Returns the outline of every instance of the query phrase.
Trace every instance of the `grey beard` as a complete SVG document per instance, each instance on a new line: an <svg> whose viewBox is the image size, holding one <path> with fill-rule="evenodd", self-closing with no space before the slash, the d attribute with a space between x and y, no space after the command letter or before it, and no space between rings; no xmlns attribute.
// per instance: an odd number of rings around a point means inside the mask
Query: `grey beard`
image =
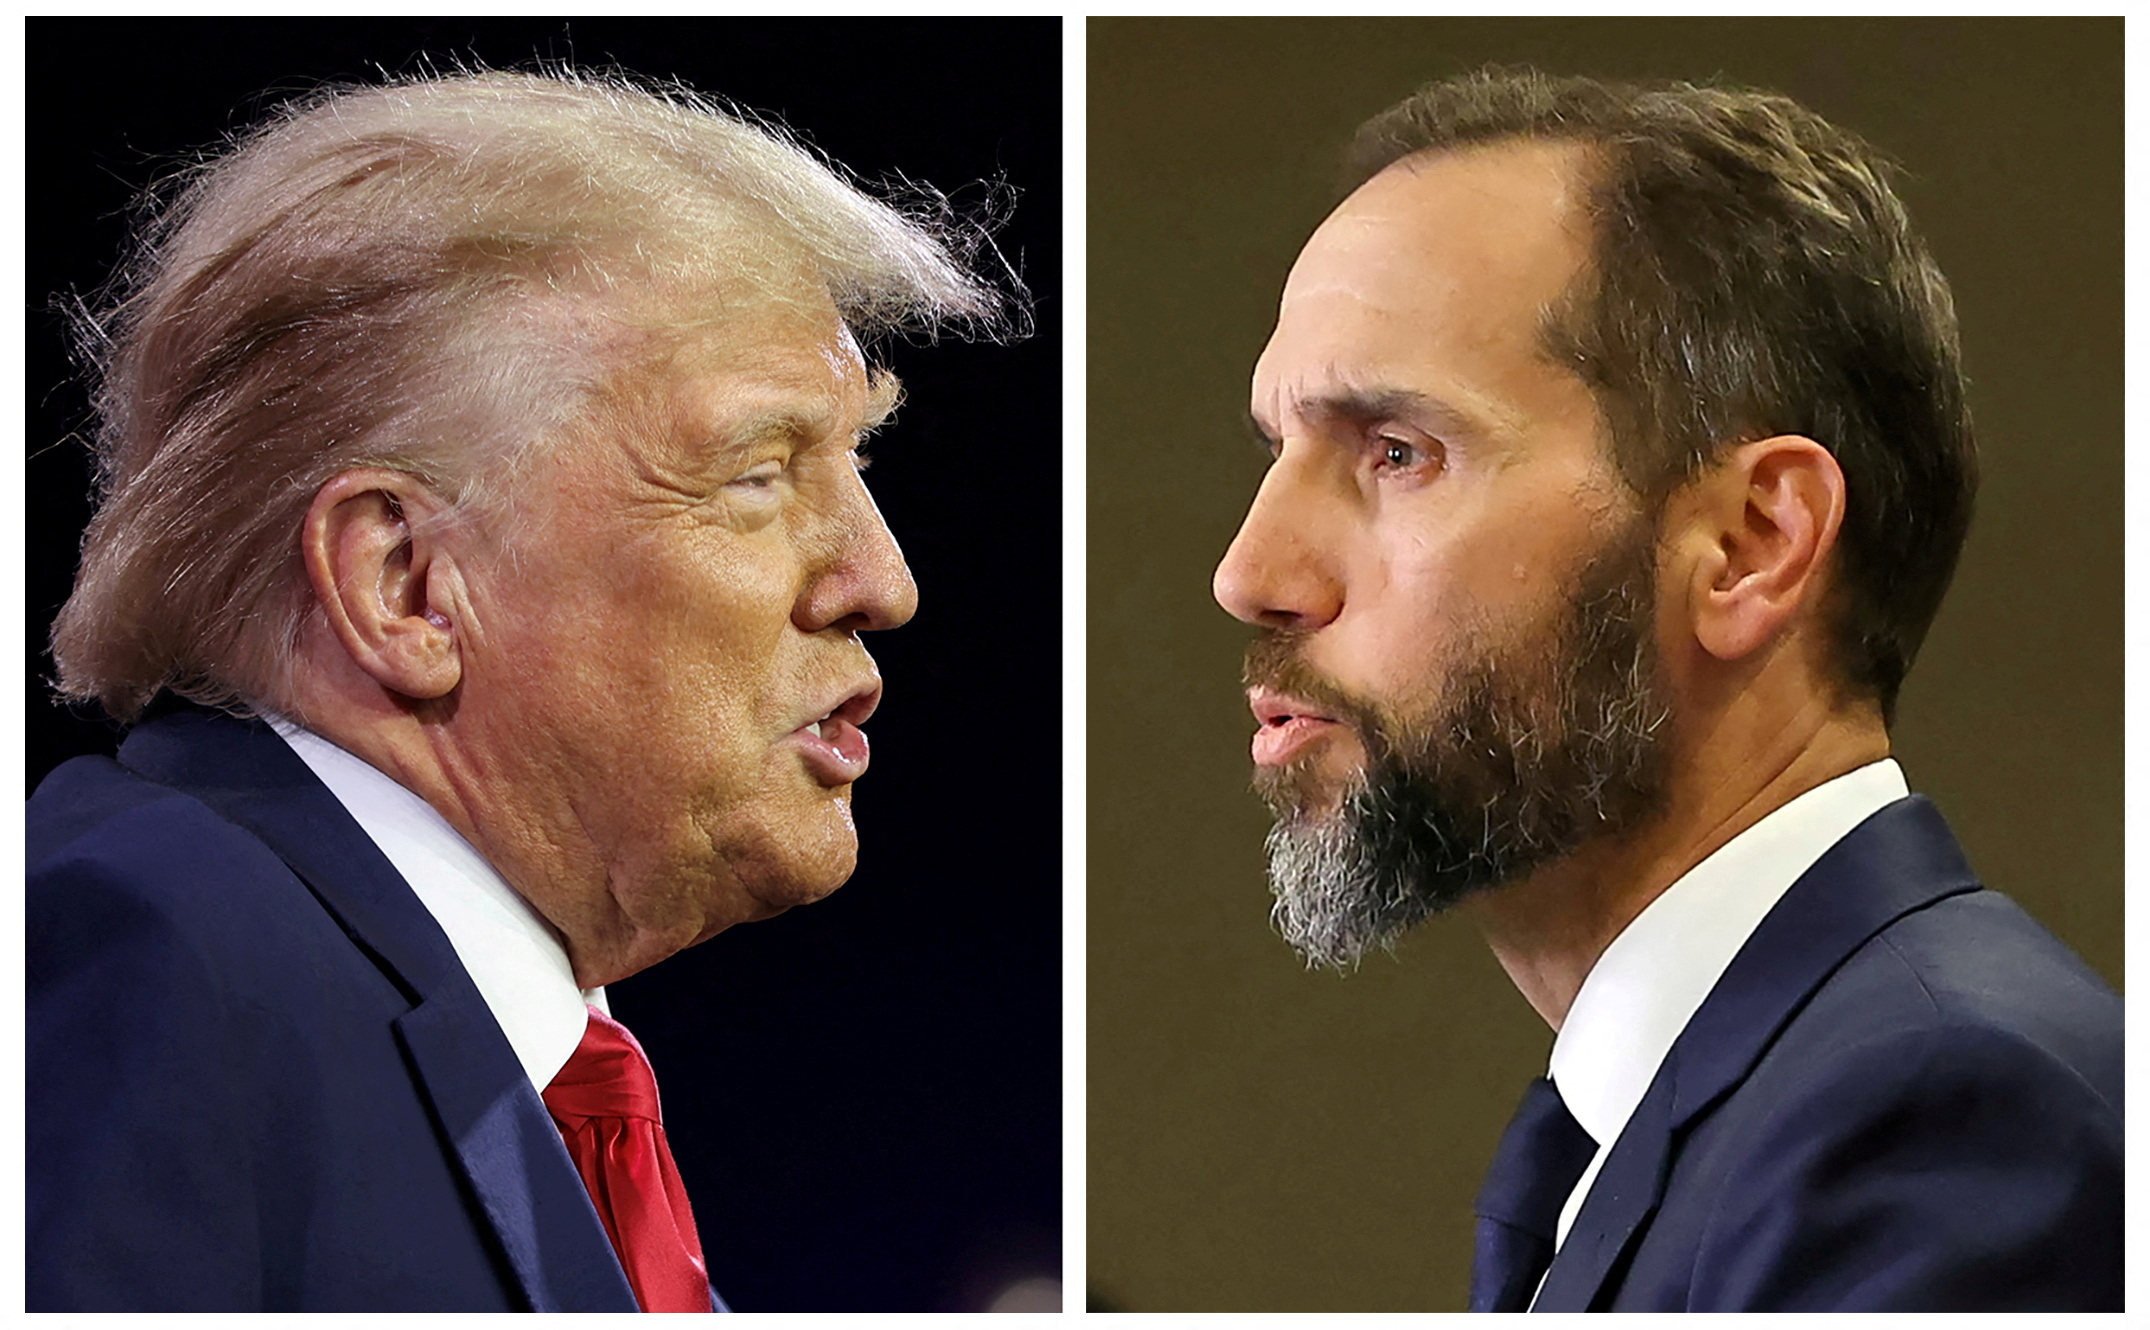
<svg viewBox="0 0 2150 1330"><path fill-rule="evenodd" d="M1648 628L1653 598L1646 542L1634 542L1589 568L1561 616L1549 653L1482 658L1459 671L1444 714L1422 729L1341 697L1304 673L1284 640L1251 651L1249 678L1278 678L1330 702L1357 730L1369 753L1364 774L1333 809L1316 813L1313 791L1289 772L1258 783L1278 820L1267 837L1273 927L1312 965L1352 970L1374 949L1390 950L1409 928L1473 895L1515 881L1599 839L1641 825L1661 806L1669 780L1665 726L1670 713Z"/></svg>
<svg viewBox="0 0 2150 1330"><path fill-rule="evenodd" d="M1387 872L1362 828L1376 816L1372 793L1362 789L1352 794L1338 815L1316 819L1279 819L1266 836L1270 885L1274 898L1270 924L1305 960L1309 968L1324 966L1341 971L1355 969L1374 948L1392 952L1398 938L1444 905L1397 873Z"/></svg>
<svg viewBox="0 0 2150 1330"><path fill-rule="evenodd" d="M1471 896L1517 878L1578 843L1589 829L1570 824L1534 790L1495 798L1480 795L1481 785L1444 789L1438 778L1413 772L1386 756L1375 758L1370 775L1347 794L1339 810L1327 816L1282 816L1267 837L1274 928L1310 965L1352 970L1374 949L1393 951L1396 941L1413 926ZM1511 760L1515 749L1478 746L1473 755Z"/></svg>

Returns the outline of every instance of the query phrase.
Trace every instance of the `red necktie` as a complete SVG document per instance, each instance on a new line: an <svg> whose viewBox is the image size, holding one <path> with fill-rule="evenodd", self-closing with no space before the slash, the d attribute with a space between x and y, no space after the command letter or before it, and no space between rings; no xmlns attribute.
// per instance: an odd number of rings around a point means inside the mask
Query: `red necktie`
<svg viewBox="0 0 2150 1330"><path fill-rule="evenodd" d="M712 1311L708 1277L690 1206L665 1138L654 1077L641 1047L625 1028L593 1006L580 1045L542 1096L582 1177L643 1311Z"/></svg>

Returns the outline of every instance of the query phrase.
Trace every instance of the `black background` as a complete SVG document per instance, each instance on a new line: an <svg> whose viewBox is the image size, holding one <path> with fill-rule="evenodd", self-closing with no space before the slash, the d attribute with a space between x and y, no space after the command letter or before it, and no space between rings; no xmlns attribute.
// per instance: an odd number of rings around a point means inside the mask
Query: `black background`
<svg viewBox="0 0 2150 1330"><path fill-rule="evenodd" d="M1017 345L885 345L878 355L906 381L909 401L877 445L871 482L922 587L918 619L872 642L889 694L872 727L876 764L857 795L861 869L827 901L723 936L610 989L614 1011L644 1042L663 1085L669 1133L696 1207L714 1284L737 1309L976 1309L1016 1278L1058 1275L1061 1192L1059 781L1060 60L1058 22L441 20L112 22L33 20L28 25L28 774L31 785L66 756L112 749L117 729L51 703L44 639L69 586L89 493L85 397L72 375L55 295L95 290L117 260L139 189L280 100L326 80L361 81L464 61L523 68L536 59L671 78L776 117L869 181L899 173L947 189L1002 177L1020 193L1000 245L1036 295L1037 334Z"/></svg>

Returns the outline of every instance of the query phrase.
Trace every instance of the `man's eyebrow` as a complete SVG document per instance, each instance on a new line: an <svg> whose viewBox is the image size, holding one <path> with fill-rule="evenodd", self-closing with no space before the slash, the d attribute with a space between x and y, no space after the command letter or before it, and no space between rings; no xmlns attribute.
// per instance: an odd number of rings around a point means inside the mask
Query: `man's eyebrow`
<svg viewBox="0 0 2150 1330"><path fill-rule="evenodd" d="M781 407L755 413L724 426L718 436L721 448L731 451L747 450L764 443L779 441L789 443L817 436L827 430L828 418L825 413L789 407Z"/></svg>
<svg viewBox="0 0 2150 1330"><path fill-rule="evenodd" d="M1396 419L1418 423L1443 436L1469 438L1489 433L1489 424L1478 415L1434 394L1415 389L1396 387L1343 387L1299 399L1296 403L1298 413L1311 418L1356 421Z"/></svg>
<svg viewBox="0 0 2150 1330"><path fill-rule="evenodd" d="M768 440L810 440L822 437L834 427L836 418L830 410L784 406L746 416L724 429L723 446L728 449L743 449ZM894 374L877 370L870 376L855 439L861 440L886 423L903 399L903 386Z"/></svg>

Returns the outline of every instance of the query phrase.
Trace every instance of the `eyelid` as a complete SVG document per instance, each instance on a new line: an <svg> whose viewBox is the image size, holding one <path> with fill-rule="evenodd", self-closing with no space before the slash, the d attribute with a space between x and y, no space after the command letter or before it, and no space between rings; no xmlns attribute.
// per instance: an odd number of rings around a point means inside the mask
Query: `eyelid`
<svg viewBox="0 0 2150 1330"><path fill-rule="evenodd" d="M1366 447L1374 456L1375 468L1390 470L1417 470L1423 465L1441 466L1446 461L1446 447L1443 441L1414 428L1391 421L1384 421L1369 427L1365 433ZM1396 446L1405 447L1420 455L1422 462L1410 464L1388 462L1385 455L1388 448Z"/></svg>
<svg viewBox="0 0 2150 1330"><path fill-rule="evenodd" d="M786 468L783 459L770 458L758 463L742 472L729 483L754 488L764 488L782 477Z"/></svg>

